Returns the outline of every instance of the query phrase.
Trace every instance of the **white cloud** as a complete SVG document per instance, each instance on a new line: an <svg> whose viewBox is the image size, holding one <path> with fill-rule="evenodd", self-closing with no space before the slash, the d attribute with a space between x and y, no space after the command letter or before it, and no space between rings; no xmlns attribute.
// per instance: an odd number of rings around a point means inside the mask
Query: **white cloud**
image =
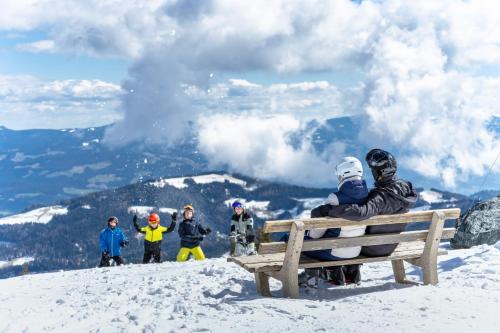
<svg viewBox="0 0 500 333"><path fill-rule="evenodd" d="M55 44L53 40L42 40L34 42L25 44L20 44L16 46L16 49L20 51L25 51L35 53L53 53L55 50Z"/></svg>
<svg viewBox="0 0 500 333"><path fill-rule="evenodd" d="M335 160L345 152L333 144L321 157L317 154L308 139L302 140L299 145L293 145L289 137L296 132L303 129L299 120L289 115L266 116L245 114L240 115L217 114L207 117L202 117L197 126L199 130L199 150L208 157L214 167L224 167L259 178L275 179L294 183L312 185L322 185L335 183L333 169Z"/></svg>
<svg viewBox="0 0 500 333"><path fill-rule="evenodd" d="M32 76L0 76L0 124L13 129L36 128L62 128L70 126L81 127L87 127L108 124L121 119L120 102L121 89L118 85L98 80L68 80L44 81Z"/></svg>

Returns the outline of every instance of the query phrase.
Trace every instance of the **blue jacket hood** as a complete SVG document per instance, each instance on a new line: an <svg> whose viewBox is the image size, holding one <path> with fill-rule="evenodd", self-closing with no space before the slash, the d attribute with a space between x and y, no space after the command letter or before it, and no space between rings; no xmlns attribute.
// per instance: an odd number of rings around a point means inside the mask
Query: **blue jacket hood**
<svg viewBox="0 0 500 333"><path fill-rule="evenodd" d="M359 200L364 199L368 196L368 189L365 180L359 179L355 179L353 180L349 180L344 182L340 187L338 193L339 193L353 199Z"/></svg>

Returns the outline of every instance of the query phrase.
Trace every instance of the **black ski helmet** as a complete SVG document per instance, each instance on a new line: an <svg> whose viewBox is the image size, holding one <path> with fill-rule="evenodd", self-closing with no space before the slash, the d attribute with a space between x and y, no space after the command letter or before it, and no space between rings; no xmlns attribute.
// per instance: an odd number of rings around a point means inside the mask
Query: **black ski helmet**
<svg viewBox="0 0 500 333"><path fill-rule="evenodd" d="M372 172L374 179L378 182L383 181L389 179L393 177L397 170L397 164L396 160L392 154L388 152L381 149L373 149L368 152L365 159Z"/></svg>

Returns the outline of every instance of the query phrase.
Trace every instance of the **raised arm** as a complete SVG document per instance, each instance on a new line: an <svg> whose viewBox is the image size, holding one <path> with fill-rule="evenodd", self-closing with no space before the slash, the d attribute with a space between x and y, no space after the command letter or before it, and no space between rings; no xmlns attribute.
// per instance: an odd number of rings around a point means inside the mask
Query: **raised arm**
<svg viewBox="0 0 500 333"><path fill-rule="evenodd" d="M137 232L142 233L146 233L138 224L138 219L137 215L134 215L133 219L133 223L134 227L135 228Z"/></svg>
<svg viewBox="0 0 500 333"><path fill-rule="evenodd" d="M165 231L162 232L164 233L170 233L174 231L176 224L177 212L174 212L171 217L171 222L170 226L167 227Z"/></svg>

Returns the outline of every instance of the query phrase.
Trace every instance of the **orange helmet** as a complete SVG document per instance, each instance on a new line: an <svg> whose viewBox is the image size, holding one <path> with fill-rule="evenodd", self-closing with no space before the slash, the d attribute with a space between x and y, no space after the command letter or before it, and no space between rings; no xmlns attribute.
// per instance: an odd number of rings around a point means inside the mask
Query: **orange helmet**
<svg viewBox="0 0 500 333"><path fill-rule="evenodd" d="M160 222L160 218L159 215L155 213L151 213L148 218L148 222L151 223L158 223Z"/></svg>
<svg viewBox="0 0 500 333"><path fill-rule="evenodd" d="M190 210L194 212L194 208L193 205L189 204L183 207L185 208L182 209L186 210Z"/></svg>

